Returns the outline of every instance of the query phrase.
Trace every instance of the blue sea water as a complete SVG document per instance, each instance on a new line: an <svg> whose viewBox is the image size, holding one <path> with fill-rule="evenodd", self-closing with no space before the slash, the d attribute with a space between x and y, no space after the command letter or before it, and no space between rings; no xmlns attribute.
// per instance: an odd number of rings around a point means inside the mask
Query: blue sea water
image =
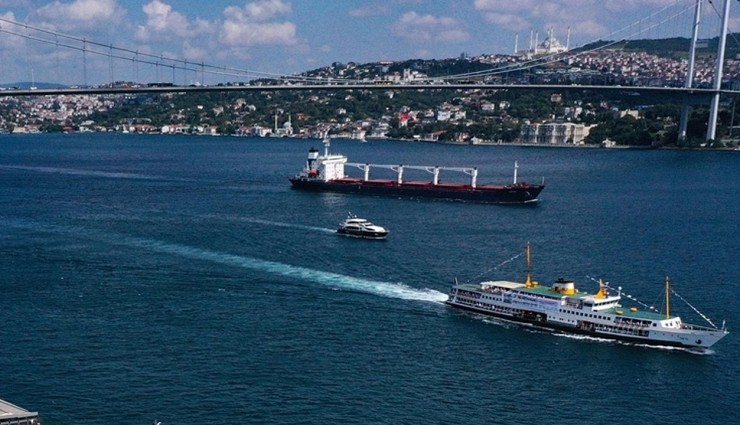
<svg viewBox="0 0 740 425"><path fill-rule="evenodd" d="M517 160L520 179L548 183L538 205L521 207L292 191L287 179L303 166L308 148L321 145L317 140L181 137L95 134L0 136L0 398L40 413L46 424L145 424L270 423L414 424L418 423L521 424L611 423L690 424L734 423L740 395L738 352L739 296L740 152L650 151L441 145L387 141L335 141L331 149L359 162L480 167L479 182L509 182ZM523 279L523 258L495 267L521 252L528 241L533 245L534 275L543 285L560 276L574 278L582 290L594 290L598 276L648 304L662 306L663 280L669 274L676 290L720 326L724 319L732 333L705 355L548 333L454 310L441 303L454 278L465 281L486 278ZM385 242L344 238L333 232L349 210L390 229ZM690 309L674 299L672 305L685 321L703 323Z"/></svg>

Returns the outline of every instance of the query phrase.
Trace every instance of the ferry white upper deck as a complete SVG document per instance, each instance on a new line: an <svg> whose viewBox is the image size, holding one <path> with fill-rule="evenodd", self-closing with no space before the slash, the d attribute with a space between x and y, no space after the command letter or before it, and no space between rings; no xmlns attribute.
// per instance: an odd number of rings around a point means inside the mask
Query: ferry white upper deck
<svg viewBox="0 0 740 425"><path fill-rule="evenodd" d="M507 281L488 281L477 284L470 283L455 285L458 290L483 293L486 298L490 293L491 299L500 299L504 292L512 291L512 293L518 295L518 301L539 301L538 306L548 305L548 301L555 301L559 311L567 314L569 312L577 316L593 319L611 320L607 315L621 316L629 321L633 321L647 325L655 321L660 322L667 327L678 327L682 324L678 316L667 317L663 314L635 307L625 308L620 305L621 295L609 295L606 290L593 293L576 290L572 293L557 291L550 287L537 285L529 286L523 283ZM555 283L573 283L563 280Z"/></svg>

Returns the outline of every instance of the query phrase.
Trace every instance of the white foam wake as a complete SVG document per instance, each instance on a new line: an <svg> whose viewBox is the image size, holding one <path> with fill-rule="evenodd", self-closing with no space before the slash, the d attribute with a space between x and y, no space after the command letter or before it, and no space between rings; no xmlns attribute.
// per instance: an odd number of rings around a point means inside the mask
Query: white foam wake
<svg viewBox="0 0 740 425"><path fill-rule="evenodd" d="M302 230L315 231L327 233L335 233L336 229L325 228L321 227L304 225L292 223L280 222L272 221L241 216L204 215L203 218L214 218L258 224L277 227L293 228Z"/></svg>
<svg viewBox="0 0 740 425"><path fill-rule="evenodd" d="M138 247L158 252L162 252L199 260L205 260L221 264L266 272L321 284L333 287L348 289L394 298L435 302L442 302L447 299L447 295L438 291L429 289L415 289L403 284L378 281L359 278L271 261L213 251L192 247L152 240L136 238L124 238L120 241L129 246Z"/></svg>
<svg viewBox="0 0 740 425"><path fill-rule="evenodd" d="M192 259L208 261L220 264L265 272L338 288L373 294L386 297L429 302L443 302L447 300L447 294L431 289L416 289L401 283L395 283L371 280L271 261L225 253L149 239L125 236L108 233L102 233L79 227L36 224L3 219L1 223L13 227L58 234L68 234L104 242L110 244L145 249L150 251L170 254Z"/></svg>

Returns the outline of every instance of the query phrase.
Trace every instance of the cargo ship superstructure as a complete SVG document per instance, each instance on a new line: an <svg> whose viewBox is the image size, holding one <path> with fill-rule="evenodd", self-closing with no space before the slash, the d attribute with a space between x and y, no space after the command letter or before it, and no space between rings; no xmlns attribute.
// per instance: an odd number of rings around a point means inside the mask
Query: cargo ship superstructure
<svg viewBox="0 0 740 425"><path fill-rule="evenodd" d="M446 303L451 306L512 321L525 323L556 331L658 346L680 347L698 351L705 351L729 333L724 327L717 327L703 315L711 326L701 326L684 323L679 316L670 315L670 281L666 277L666 312L662 313L648 308L643 310L633 306L626 308L621 305L622 291L621 286L615 294L610 294L608 285L599 280L599 290L592 294L577 290L573 280L558 279L549 287L541 286L530 277L530 251L528 246L526 251L527 261L527 279L522 283L502 280L477 283L454 283Z"/></svg>
<svg viewBox="0 0 740 425"><path fill-rule="evenodd" d="M531 184L524 182L517 182L517 172L518 166L515 162L513 183L504 185L477 184L478 168L403 165L391 165L347 162L347 156L329 153L330 140L325 137L323 156L313 147L309 151L305 169L290 180L293 188L312 191L327 191L362 194L445 199L488 203L521 204L536 202L540 193L544 188L545 184ZM440 171L462 172L470 176L470 183L440 183ZM404 181L404 170L424 170L433 175L431 181ZM398 174L395 179L370 179L370 173L373 168L391 169ZM356 167L363 171L363 176L358 178L345 175L345 167Z"/></svg>

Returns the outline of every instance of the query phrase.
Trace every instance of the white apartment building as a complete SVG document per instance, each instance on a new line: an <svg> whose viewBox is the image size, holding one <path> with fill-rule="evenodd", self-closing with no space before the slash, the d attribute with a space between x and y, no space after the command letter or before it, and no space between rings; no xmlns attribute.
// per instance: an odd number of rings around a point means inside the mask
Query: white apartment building
<svg viewBox="0 0 740 425"><path fill-rule="evenodd" d="M547 123L543 124L537 123L523 124L520 134L521 141L525 143L538 144L583 144L590 131L595 126L590 126L582 124L568 123Z"/></svg>

